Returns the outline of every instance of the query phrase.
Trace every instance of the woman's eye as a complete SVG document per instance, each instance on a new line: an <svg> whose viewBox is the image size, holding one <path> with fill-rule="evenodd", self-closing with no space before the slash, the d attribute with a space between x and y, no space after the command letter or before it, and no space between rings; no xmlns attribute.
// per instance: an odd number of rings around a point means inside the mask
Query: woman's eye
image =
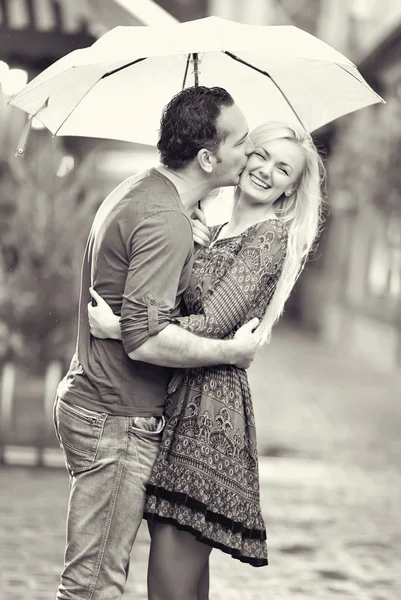
<svg viewBox="0 0 401 600"><path fill-rule="evenodd" d="M262 153L256 152L254 154L259 157L263 159L264 161L265 159L265 157Z"/></svg>

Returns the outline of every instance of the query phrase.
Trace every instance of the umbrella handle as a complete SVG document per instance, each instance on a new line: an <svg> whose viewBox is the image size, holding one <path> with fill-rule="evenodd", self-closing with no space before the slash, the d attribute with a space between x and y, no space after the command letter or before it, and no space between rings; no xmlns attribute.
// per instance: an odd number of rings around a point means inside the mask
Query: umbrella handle
<svg viewBox="0 0 401 600"><path fill-rule="evenodd" d="M39 109L33 114L29 116L28 120L23 129L21 134L15 155L16 157L20 157L24 156L25 151L26 147L28 141L32 126L33 120L39 113L43 109L45 109L48 105L48 98Z"/></svg>
<svg viewBox="0 0 401 600"><path fill-rule="evenodd" d="M33 115L30 115L23 129L20 137L15 155L17 157L21 157L24 155L28 139L29 139L30 132L32 127Z"/></svg>

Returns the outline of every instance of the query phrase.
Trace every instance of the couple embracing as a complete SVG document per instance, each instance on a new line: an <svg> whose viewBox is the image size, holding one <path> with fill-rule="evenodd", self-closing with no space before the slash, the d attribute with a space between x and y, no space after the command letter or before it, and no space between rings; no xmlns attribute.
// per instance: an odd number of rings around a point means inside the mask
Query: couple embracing
<svg viewBox="0 0 401 600"><path fill-rule="evenodd" d="M207 600L209 592L208 559L213 547L255 567L267 565L266 531L260 505L255 422L246 370L260 345L270 340L271 331L303 267L318 232L321 204L320 181L323 167L309 133L284 123L267 122L249 133L246 119L228 92L221 88L196 87L183 90L163 110L158 145L160 165L124 181L107 197L96 214L84 254L79 311L77 348L68 372L60 384L54 408L55 426L70 477L65 564L57 597L61 600L118 600L123 596L131 551L142 517L148 521L151 540L148 574L148 600ZM191 220L198 203L216 187L236 186L231 221L207 229L201 213ZM90 306L90 293L98 305Z"/></svg>

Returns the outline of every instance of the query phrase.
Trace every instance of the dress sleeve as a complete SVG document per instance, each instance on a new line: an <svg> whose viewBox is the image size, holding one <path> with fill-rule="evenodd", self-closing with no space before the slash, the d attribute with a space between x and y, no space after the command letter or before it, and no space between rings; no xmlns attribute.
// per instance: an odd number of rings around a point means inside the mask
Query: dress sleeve
<svg viewBox="0 0 401 600"><path fill-rule="evenodd" d="M270 222L263 222L248 236L239 252L227 270L203 298L203 314L189 316L177 318L175 322L193 333L206 337L223 338L232 333L250 318L260 302L261 297L270 299L274 291L278 275L281 271L286 252L287 242L287 234L283 225Z"/></svg>

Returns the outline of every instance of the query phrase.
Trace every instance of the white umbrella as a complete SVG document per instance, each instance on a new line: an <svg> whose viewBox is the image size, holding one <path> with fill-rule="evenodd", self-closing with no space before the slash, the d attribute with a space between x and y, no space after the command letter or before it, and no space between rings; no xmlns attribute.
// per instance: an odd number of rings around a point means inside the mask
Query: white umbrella
<svg viewBox="0 0 401 600"><path fill-rule="evenodd" d="M118 27L105 34L89 48L75 51L56 62L33 80L11 100L11 104L38 118L54 135L64 135L97 137L155 145L162 109L175 93L190 85L220 86L227 89L244 112L251 128L268 120L281 120L301 124L310 132L343 115L382 100L365 81L353 63L339 52L310 34L291 26L249 26L214 17L167 26Z"/></svg>

